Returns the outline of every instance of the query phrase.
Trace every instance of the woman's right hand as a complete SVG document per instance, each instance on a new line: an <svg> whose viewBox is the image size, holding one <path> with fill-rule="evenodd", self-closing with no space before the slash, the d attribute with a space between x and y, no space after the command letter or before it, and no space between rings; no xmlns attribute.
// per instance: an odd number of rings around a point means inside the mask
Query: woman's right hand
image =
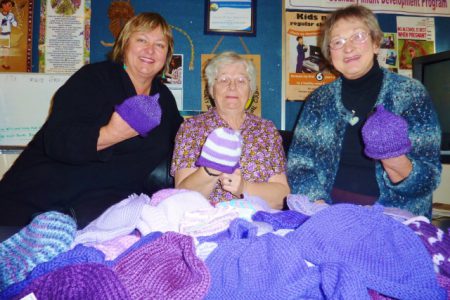
<svg viewBox="0 0 450 300"><path fill-rule="evenodd" d="M104 126L100 128L100 132L99 137L97 143L97 151L102 150L120 142L134 137L138 135L138 132L131 127L117 112L113 112L113 113L108 123Z"/></svg>

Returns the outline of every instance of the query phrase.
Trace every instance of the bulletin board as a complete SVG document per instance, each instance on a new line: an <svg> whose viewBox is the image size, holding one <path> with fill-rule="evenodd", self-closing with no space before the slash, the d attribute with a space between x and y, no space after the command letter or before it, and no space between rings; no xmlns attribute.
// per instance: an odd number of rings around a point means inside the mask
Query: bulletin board
<svg viewBox="0 0 450 300"><path fill-rule="evenodd" d="M62 75L35 73L0 73L0 109L1 113L0 122L0 149L20 149L26 146L43 124L47 118L53 96L59 87L68 79L69 75Z"/></svg>

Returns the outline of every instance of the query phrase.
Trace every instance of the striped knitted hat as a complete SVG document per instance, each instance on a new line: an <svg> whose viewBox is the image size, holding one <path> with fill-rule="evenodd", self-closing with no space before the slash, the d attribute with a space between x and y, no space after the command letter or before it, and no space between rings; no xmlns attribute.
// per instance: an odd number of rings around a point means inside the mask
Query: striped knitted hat
<svg viewBox="0 0 450 300"><path fill-rule="evenodd" d="M12 284L16 283L25 279L28 274L37 265L51 260L59 254L68 250L74 239L76 228L76 222L69 216L55 211L51 211L39 215L34 218L31 223L7 240L0 244L0 292Z"/></svg>
<svg viewBox="0 0 450 300"><path fill-rule="evenodd" d="M204 143L200 156L196 162L196 166L202 166L209 167L224 173L233 173L235 169L239 168L239 164L242 148L242 138L238 132L231 129L220 127L211 132Z"/></svg>

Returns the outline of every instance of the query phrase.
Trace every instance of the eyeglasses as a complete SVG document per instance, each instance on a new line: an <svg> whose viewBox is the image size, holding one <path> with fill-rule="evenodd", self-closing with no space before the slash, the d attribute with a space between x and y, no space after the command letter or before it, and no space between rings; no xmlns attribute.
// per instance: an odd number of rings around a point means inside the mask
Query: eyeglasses
<svg viewBox="0 0 450 300"><path fill-rule="evenodd" d="M248 86L250 80L246 77L242 76L234 78L233 78L226 76L222 76L215 79L216 83L218 86L223 88L228 87L230 86L232 82L234 82L236 87L239 88L249 87Z"/></svg>
<svg viewBox="0 0 450 300"><path fill-rule="evenodd" d="M348 40L354 44L362 44L366 42L369 36L368 32L361 31L352 35L348 38L339 37L339 38L332 39L329 44L329 47L333 50L338 50L344 47Z"/></svg>

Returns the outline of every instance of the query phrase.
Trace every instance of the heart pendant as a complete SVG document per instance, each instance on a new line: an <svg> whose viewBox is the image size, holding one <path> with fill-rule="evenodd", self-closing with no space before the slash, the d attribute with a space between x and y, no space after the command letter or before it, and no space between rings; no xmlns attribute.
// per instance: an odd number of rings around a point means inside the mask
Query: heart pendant
<svg viewBox="0 0 450 300"><path fill-rule="evenodd" d="M357 116L353 116L350 120L349 122L351 126L353 126L358 123L359 119L359 117Z"/></svg>

